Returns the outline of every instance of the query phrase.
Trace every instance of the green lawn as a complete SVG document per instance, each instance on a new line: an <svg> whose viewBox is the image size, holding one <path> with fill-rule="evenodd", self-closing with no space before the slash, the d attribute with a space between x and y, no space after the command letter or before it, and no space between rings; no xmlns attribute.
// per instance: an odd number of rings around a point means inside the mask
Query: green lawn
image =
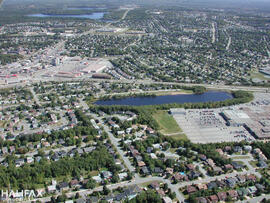
<svg viewBox="0 0 270 203"><path fill-rule="evenodd" d="M175 139L176 140L188 140L187 136L183 133L178 133L180 134L176 134L169 136Z"/></svg>
<svg viewBox="0 0 270 203"><path fill-rule="evenodd" d="M245 156L237 156L231 158L233 159L250 159L250 156L246 155L248 156L243 155Z"/></svg>
<svg viewBox="0 0 270 203"><path fill-rule="evenodd" d="M154 118L158 123L160 127L160 132L166 135L167 134L173 134L182 132L182 131L174 119L171 115L169 115L167 111L157 111L153 116Z"/></svg>

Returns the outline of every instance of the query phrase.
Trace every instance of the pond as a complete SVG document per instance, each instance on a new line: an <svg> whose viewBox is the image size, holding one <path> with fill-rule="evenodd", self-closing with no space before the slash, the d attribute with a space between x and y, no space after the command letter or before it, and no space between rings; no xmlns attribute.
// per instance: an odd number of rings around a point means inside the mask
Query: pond
<svg viewBox="0 0 270 203"><path fill-rule="evenodd" d="M214 91L210 91L202 94L182 94L174 95L156 96L152 97L148 96L138 97L127 97L122 99L100 100L96 101L95 104L98 105L123 105L133 106L154 105L166 104L175 103L190 103L211 102L222 101L226 100L234 98L233 97L230 93L224 92Z"/></svg>
<svg viewBox="0 0 270 203"><path fill-rule="evenodd" d="M40 14L42 13L36 14L32 14L26 16L32 17L36 17L45 18L49 17L66 18L83 18L97 20L102 19L105 13L103 12L95 12L90 14L74 15L66 15L58 14L60 15L54 14Z"/></svg>
<svg viewBox="0 0 270 203"><path fill-rule="evenodd" d="M66 10L93 10L97 9L98 10L103 10L107 8L103 7L105 8L99 7L96 8L92 7L69 7L71 8L66 8Z"/></svg>

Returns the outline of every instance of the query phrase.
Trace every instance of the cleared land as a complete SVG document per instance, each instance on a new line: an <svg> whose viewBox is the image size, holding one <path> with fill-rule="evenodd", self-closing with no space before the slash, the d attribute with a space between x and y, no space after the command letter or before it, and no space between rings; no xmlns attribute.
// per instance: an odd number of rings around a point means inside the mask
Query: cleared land
<svg viewBox="0 0 270 203"><path fill-rule="evenodd" d="M261 73L257 71L253 71L251 72L250 73L250 77L251 79L256 78L260 79L261 80L270 80L270 78Z"/></svg>
<svg viewBox="0 0 270 203"><path fill-rule="evenodd" d="M184 134L183 133L181 129L177 123L171 115L169 115L167 111L157 111L153 116L154 118L158 123L160 127L160 132L165 135L170 136L178 140L187 139L186 135Z"/></svg>

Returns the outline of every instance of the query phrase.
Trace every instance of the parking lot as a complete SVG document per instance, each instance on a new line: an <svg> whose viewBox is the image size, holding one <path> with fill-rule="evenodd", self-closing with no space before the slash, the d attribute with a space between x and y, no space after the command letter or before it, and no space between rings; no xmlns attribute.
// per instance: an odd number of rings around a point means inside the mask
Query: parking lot
<svg viewBox="0 0 270 203"><path fill-rule="evenodd" d="M192 110L176 109L171 109L171 112L174 118L177 122L180 127L187 136L190 141L194 143L204 143L227 142L238 142L242 140L246 140L251 141L255 139L246 131L244 127L240 126L241 127L233 127L227 126L225 120L220 115L221 109L207 110L209 109L199 109L201 110L196 109Z"/></svg>

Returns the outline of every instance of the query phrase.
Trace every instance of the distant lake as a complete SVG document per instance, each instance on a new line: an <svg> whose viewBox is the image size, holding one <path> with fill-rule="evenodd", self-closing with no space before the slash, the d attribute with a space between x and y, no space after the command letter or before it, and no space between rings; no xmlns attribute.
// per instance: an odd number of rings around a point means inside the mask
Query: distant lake
<svg viewBox="0 0 270 203"><path fill-rule="evenodd" d="M36 17L45 18L49 17L66 18L83 18L97 20L102 19L105 13L103 12L95 12L91 14L75 15L68 15L58 14L60 15L54 14L32 14L26 16L32 17Z"/></svg>
<svg viewBox="0 0 270 203"><path fill-rule="evenodd" d="M66 10L96 10L97 9L98 10L102 10L107 8L101 8L87 7L72 7L70 8L66 8Z"/></svg>
<svg viewBox="0 0 270 203"><path fill-rule="evenodd" d="M144 97L129 97L121 99L102 100L98 100L98 101L94 103L97 105L123 105L133 106L154 105L166 104L175 103L190 103L211 102L222 101L226 100L231 99L234 97L232 95L226 92L211 91L201 94L186 94L172 95L158 96L152 97L148 96Z"/></svg>

